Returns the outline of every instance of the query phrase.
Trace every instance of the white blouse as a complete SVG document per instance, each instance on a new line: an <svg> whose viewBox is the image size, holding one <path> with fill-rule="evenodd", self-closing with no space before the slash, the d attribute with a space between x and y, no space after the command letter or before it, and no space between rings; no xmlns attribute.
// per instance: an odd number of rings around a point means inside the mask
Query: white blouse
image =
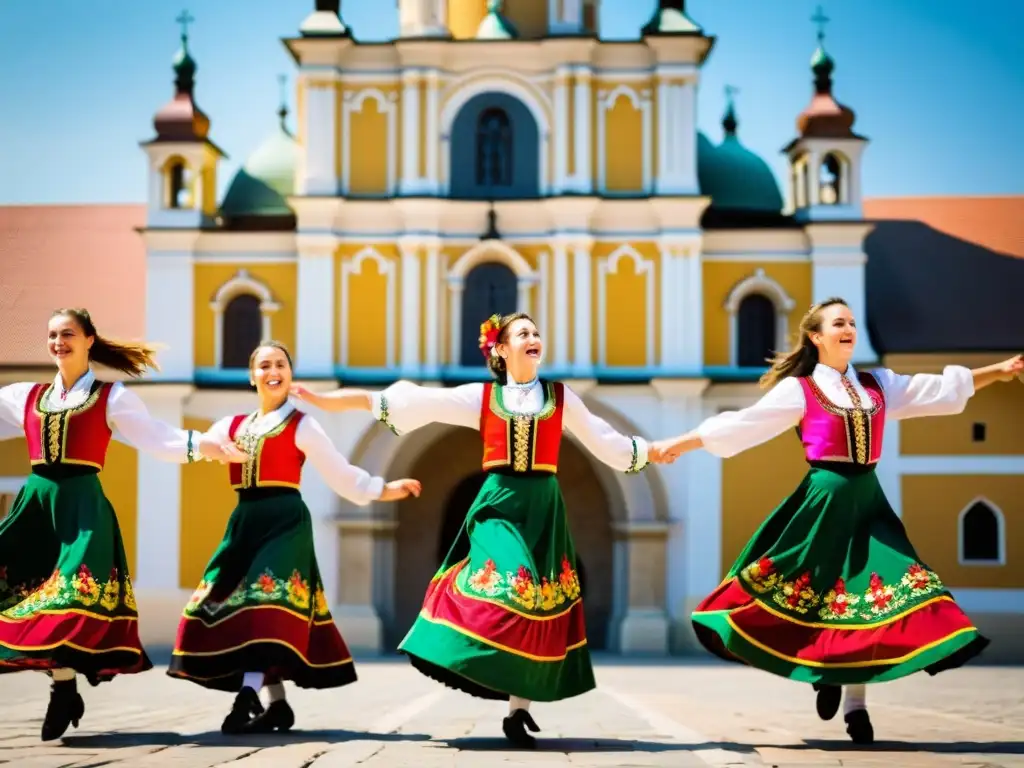
<svg viewBox="0 0 1024 768"><path fill-rule="evenodd" d="M768 441L799 424L805 413L804 391L797 377L789 377L782 380L756 403L742 410L723 412L704 421L696 430L706 450L719 457L727 458ZM870 370L881 387L885 397L887 421L929 416L955 415L962 412L974 392L973 373L963 366L947 366L941 374L902 375L884 368ZM855 406L842 383L843 374L828 366L818 364L812 374L813 380L832 403L840 407L849 408ZM864 404L871 402L851 364L845 375Z"/></svg>
<svg viewBox="0 0 1024 768"><path fill-rule="evenodd" d="M106 418L116 440L168 462L183 463L188 462L188 445L190 433L192 437L193 460L199 460L198 433L173 427L151 416L141 398L119 382L114 382L107 403ZM27 400L35 383L14 383L0 389L0 440L24 436L24 417ZM91 370L80 378L65 393L59 373L55 379L44 406L50 411L60 411L77 407L86 401L96 378Z"/></svg>
<svg viewBox="0 0 1024 768"><path fill-rule="evenodd" d="M400 381L373 396L372 411L375 418L386 423L399 433L409 432L431 423L442 423L479 430L484 388L484 383L473 383L450 388L422 387L407 381ZM616 470L626 472L633 464L634 440L637 452L636 469L642 469L647 463L647 442L641 438L624 436L605 421L591 413L580 398L566 385L564 391L563 425L598 459ZM545 389L537 379L527 384L509 384L502 387L503 404L509 412L525 415L535 415L544 408ZM382 397L386 407L386 414L382 413Z"/></svg>
<svg viewBox="0 0 1024 768"><path fill-rule="evenodd" d="M309 460L334 492L360 506L367 505L381 496L385 482L383 478L372 476L360 467L353 466L339 453L322 427L310 414L306 413L300 422L295 435L296 446ZM260 436L276 429L296 408L291 403L285 403L282 407L241 424L239 429ZM228 416L216 422L204 435L221 443L228 441L231 421L234 417Z"/></svg>

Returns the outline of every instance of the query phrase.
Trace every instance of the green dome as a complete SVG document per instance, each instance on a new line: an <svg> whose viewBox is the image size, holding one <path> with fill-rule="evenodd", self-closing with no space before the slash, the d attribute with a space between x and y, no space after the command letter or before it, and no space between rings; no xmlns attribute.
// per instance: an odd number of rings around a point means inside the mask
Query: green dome
<svg viewBox="0 0 1024 768"><path fill-rule="evenodd" d="M258 216L287 215L292 213L286 198L294 193L294 179L299 150L297 142L282 124L245 162L232 181L221 205L221 213L228 216Z"/></svg>
<svg viewBox="0 0 1024 768"><path fill-rule="evenodd" d="M785 205L775 177L767 163L756 154L743 147L735 133L735 115L731 105L724 121L727 125L725 139L716 148L703 133L698 133L698 181L701 193L712 198L711 206L717 209L780 212Z"/></svg>

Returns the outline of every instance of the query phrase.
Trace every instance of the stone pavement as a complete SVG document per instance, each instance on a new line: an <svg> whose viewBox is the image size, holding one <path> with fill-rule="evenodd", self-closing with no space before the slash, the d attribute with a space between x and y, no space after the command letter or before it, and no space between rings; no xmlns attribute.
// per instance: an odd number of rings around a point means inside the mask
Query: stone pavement
<svg viewBox="0 0 1024 768"><path fill-rule="evenodd" d="M79 682L88 710L79 730L70 730L63 743L40 743L38 733L48 693L47 681L39 672L4 675L0 684L0 764L18 768L209 768L339 768L358 765L370 768L513 768L664 766L688 768L711 766L886 766L896 768L927 766L1024 766L1024 668L973 666L931 678L922 675L869 689L869 703L879 743L869 749L855 749L846 738L841 716L826 724L816 719L810 688L746 669L710 662L632 662L606 656L598 663L599 690L564 703L534 705L532 711L543 729L539 750L527 753L507 750L499 728L506 704L480 701L435 685L397 658L359 663L360 682L338 691L287 690L297 717L296 730L287 736L228 738L218 733L232 697L165 677L162 668L95 687Z"/></svg>

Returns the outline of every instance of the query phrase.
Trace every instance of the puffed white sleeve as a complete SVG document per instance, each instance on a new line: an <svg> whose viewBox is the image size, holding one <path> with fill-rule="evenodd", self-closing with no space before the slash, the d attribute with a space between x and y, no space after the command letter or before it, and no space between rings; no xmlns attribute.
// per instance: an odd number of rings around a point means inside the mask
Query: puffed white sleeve
<svg viewBox="0 0 1024 768"><path fill-rule="evenodd" d="M338 451L319 423L307 413L302 419L296 432L296 445L305 455L334 492L360 506L364 506L379 498L383 490L385 482L383 478L373 476L361 468L351 464Z"/></svg>
<svg viewBox="0 0 1024 768"><path fill-rule="evenodd" d="M921 374L909 375L899 374L884 368L871 371L885 394L887 419L900 420L919 417L953 415L961 413L975 392L973 374L968 368L961 366L946 366L941 374Z"/></svg>
<svg viewBox="0 0 1024 768"><path fill-rule="evenodd" d="M708 452L721 458L728 458L768 441L799 424L805 411L805 403L803 390L798 379L791 377L782 380L754 404L741 410L724 412L708 418L697 427L696 432Z"/></svg>
<svg viewBox="0 0 1024 768"><path fill-rule="evenodd" d="M23 436L24 432L24 415L26 403L33 386L31 383L15 383L0 388L0 440L5 440Z"/></svg>
<svg viewBox="0 0 1024 768"><path fill-rule="evenodd" d="M113 386L108 402L107 418L117 440L162 460L174 463L190 463L200 459L199 446L200 432L176 428L151 416L144 403L138 395L123 386L122 382L116 382Z"/></svg>
<svg viewBox="0 0 1024 768"><path fill-rule="evenodd" d="M639 472L648 465L648 448L647 441L640 437L623 435L604 420L590 412L578 395L566 385L564 392L563 426L583 444L586 449L602 462L616 470L628 473Z"/></svg>
<svg viewBox="0 0 1024 768"><path fill-rule="evenodd" d="M196 434L194 440L196 447L200 438L205 438L220 444L224 444L229 440L230 428L233 417L229 416L216 421L205 433Z"/></svg>
<svg viewBox="0 0 1024 768"><path fill-rule="evenodd" d="M382 391L373 394L371 409L374 418L384 424L396 434L403 434L432 423L441 423L479 429L480 414L484 387L483 383L472 383L450 388L423 387L407 381L399 381Z"/></svg>

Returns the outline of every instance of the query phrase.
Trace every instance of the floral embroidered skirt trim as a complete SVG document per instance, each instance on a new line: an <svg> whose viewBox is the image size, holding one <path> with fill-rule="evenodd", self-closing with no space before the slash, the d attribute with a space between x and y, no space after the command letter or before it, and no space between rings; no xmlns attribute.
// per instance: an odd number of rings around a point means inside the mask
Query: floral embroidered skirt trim
<svg viewBox="0 0 1024 768"><path fill-rule="evenodd" d="M29 669L71 668L90 677L93 683L111 679L114 675L144 671L153 667L139 640L136 603L116 514L105 496L96 472L79 466L47 467L47 476L32 474L14 501L12 509L0 525L0 673Z"/></svg>
<svg viewBox="0 0 1024 768"><path fill-rule="evenodd" d="M933 571L917 556L902 523L887 501L873 471L813 467L795 492L763 523L718 588L699 605L691 618L698 638L711 653L798 681L839 685L890 681L924 670L932 674L964 664L988 645Z"/></svg>
<svg viewBox="0 0 1024 768"><path fill-rule="evenodd" d="M245 672L264 672L267 683L289 680L304 688L333 688L355 682L356 674L351 656L329 610L314 551L312 523L308 509L297 490L273 488L240 492L240 500L229 519L225 535L208 564L202 579L182 614L168 674L215 690L238 691Z"/></svg>
<svg viewBox="0 0 1024 768"><path fill-rule="evenodd" d="M506 700L512 695L536 701L556 701L585 693L595 687L585 628L581 591L572 540L567 526L565 507L555 475L517 477L490 473L470 509L460 533L441 568L429 584L421 612L399 648L419 671L446 685L481 698Z"/></svg>

